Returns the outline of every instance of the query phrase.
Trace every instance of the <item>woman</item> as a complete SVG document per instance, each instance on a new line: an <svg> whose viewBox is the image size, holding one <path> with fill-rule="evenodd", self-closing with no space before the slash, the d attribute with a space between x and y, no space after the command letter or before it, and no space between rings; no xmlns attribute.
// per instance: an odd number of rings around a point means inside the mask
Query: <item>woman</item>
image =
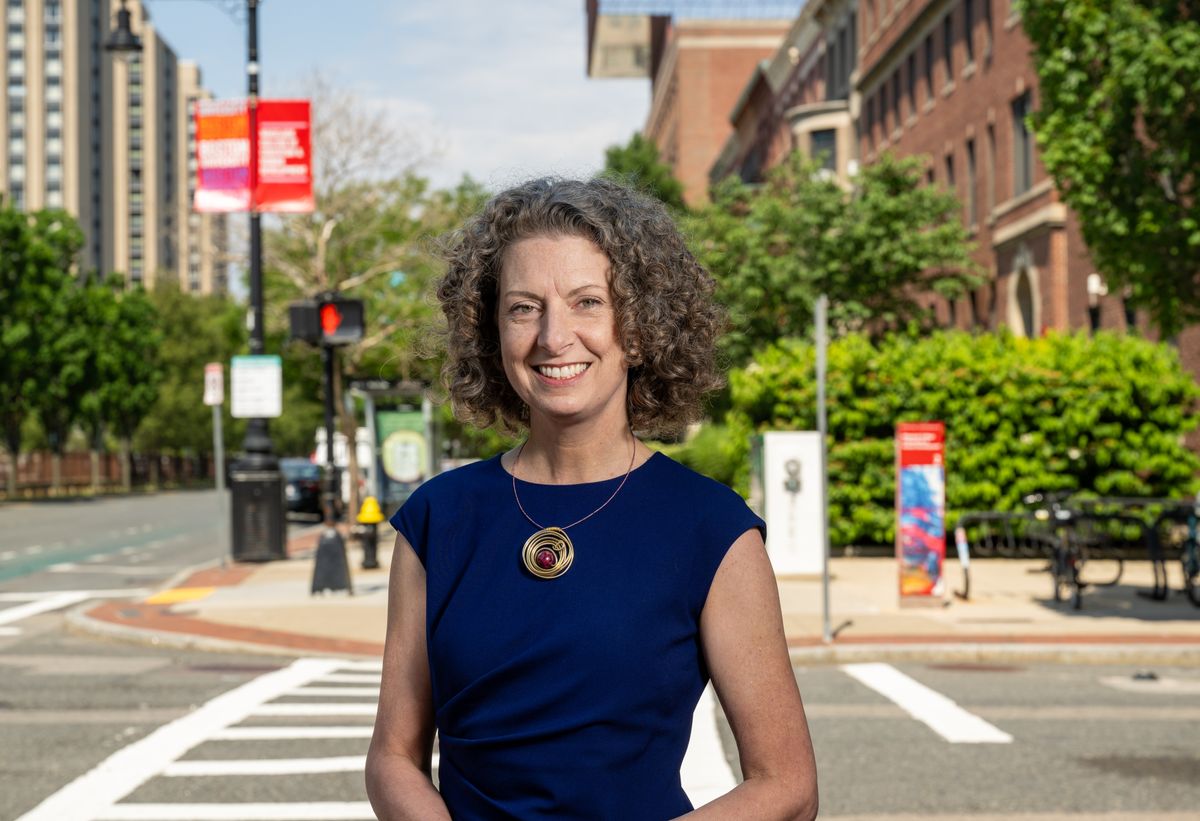
<svg viewBox="0 0 1200 821"><path fill-rule="evenodd" d="M763 544L763 524L732 491L648 449L632 432L673 432L699 416L702 395L720 385L713 349L724 318L711 299L713 281L691 255L663 206L610 181L536 180L499 194L451 240L438 296L448 322L448 359L444 374L459 418L529 432L523 444L502 456L451 471L424 483L391 520L397 530L380 701L367 767L368 794L380 819L520 819L815 818L817 804L815 767L805 716L787 653L775 581ZM745 782L695 812L679 782L693 710L710 676L736 737ZM434 728L439 734L439 794L430 778Z"/></svg>

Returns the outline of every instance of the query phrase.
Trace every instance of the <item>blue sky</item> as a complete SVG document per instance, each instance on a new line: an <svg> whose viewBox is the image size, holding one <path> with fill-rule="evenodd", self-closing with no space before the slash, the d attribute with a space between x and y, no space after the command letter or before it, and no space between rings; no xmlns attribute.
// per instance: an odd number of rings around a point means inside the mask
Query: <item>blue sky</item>
<svg viewBox="0 0 1200 821"><path fill-rule="evenodd" d="M545 174L586 175L602 166L605 146L624 142L643 124L649 105L649 80L590 80L585 75L585 15L582 0L272 0L263 0L259 12L261 92L264 97L301 96L307 79L318 71L330 84L383 111L433 157L419 169L440 185L449 185L467 172L494 189L530 176ZM180 58L198 62L205 85L219 97L242 97L245 93L246 30L215 1L143 0L155 26Z"/></svg>

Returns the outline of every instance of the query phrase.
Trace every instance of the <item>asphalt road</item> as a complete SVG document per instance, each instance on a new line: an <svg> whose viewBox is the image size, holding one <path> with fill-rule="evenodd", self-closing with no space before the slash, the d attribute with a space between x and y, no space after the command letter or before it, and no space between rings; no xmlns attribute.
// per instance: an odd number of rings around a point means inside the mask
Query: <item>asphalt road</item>
<svg viewBox="0 0 1200 821"><path fill-rule="evenodd" d="M66 633L62 606L4 621L35 595L159 585L183 565L214 559L215 501L211 494L183 493L89 504L12 506L0 512L0 560L0 653L0 820L67 821L72 818L365 818L361 768L374 708L377 674L372 664L188 652L114 643ZM952 819L1176 821L1198 817L1200 786L1200 669L905 664L797 668L796 675L805 698L816 748L824 819ZM713 731L717 761L724 755L730 784L737 775L737 758L728 726L718 713ZM300 803L318 815L286 815Z"/></svg>

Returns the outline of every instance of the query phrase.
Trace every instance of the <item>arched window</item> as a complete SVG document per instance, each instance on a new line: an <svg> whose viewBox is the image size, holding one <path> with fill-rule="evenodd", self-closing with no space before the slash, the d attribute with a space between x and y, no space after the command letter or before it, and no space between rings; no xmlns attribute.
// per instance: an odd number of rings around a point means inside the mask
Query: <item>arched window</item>
<svg viewBox="0 0 1200 821"><path fill-rule="evenodd" d="M1017 275L1016 296L1017 304L1020 315L1023 333L1028 338L1033 338L1035 335L1033 294L1031 281L1028 269L1022 267Z"/></svg>

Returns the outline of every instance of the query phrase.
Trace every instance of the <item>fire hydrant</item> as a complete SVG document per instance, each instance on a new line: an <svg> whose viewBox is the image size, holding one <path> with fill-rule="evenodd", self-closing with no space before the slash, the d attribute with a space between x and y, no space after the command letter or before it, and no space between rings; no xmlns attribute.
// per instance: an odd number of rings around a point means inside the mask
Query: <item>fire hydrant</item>
<svg viewBox="0 0 1200 821"><path fill-rule="evenodd" d="M375 569L380 567L377 558L377 524L384 520L378 501L373 496L369 496L364 499L357 517L358 524L355 528L355 533L361 543L363 554L362 569Z"/></svg>

